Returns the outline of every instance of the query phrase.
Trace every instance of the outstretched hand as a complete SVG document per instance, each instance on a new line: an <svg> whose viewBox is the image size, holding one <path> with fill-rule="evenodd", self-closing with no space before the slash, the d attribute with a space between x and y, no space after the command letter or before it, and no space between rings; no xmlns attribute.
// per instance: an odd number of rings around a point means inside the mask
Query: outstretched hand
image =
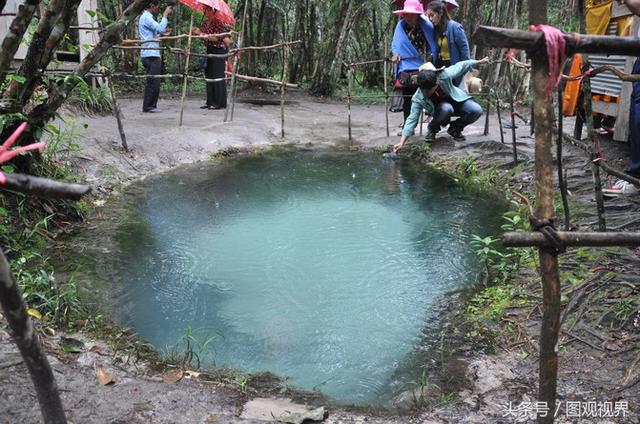
<svg viewBox="0 0 640 424"><path fill-rule="evenodd" d="M490 60L488 56L485 56L484 58L478 61L478 64L485 65L485 64L489 64Z"/></svg>

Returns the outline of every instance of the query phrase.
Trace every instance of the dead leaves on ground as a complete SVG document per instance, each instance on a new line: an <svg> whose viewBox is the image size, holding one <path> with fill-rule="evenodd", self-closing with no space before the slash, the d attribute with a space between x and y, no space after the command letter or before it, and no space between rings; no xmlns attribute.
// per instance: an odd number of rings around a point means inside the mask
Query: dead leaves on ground
<svg viewBox="0 0 640 424"><path fill-rule="evenodd" d="M181 369L177 369L167 372L163 377L163 382L168 384L175 383L182 379L184 374L182 370Z"/></svg>
<svg viewBox="0 0 640 424"><path fill-rule="evenodd" d="M115 383L115 381L112 374L108 371L102 366L102 365L99 364L95 365L95 371L96 377L100 384L105 385L107 385Z"/></svg>

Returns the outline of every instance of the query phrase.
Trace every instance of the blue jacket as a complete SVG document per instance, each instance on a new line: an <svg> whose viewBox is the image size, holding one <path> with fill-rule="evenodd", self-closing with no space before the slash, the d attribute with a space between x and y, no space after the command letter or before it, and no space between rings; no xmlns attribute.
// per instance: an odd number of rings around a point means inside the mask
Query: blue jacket
<svg viewBox="0 0 640 424"><path fill-rule="evenodd" d="M154 39L160 37L166 29L168 24L167 18L163 16L159 23L155 20L152 14L147 10L145 10L140 17L138 26L140 38L143 40L150 39ZM160 57L160 50L155 50L145 49L143 48L140 55L142 58L147 57ZM161 45L157 41L142 43L141 47L153 48L157 49Z"/></svg>
<svg viewBox="0 0 640 424"><path fill-rule="evenodd" d="M404 31L404 19L400 19L395 29L392 44L391 50L394 55L398 55L402 58L397 67L396 79L399 72L416 70L425 62L426 58L419 54ZM438 47L435 38L435 32L432 23L427 19L421 16L419 20L420 25L433 57L434 63L437 59L438 55Z"/></svg>
<svg viewBox="0 0 640 424"><path fill-rule="evenodd" d="M460 77L473 68L479 62L476 60L465 60L446 68L439 73L437 83L448 96L456 102L463 102L472 98L466 91L454 84L454 80ZM414 131L423 108L428 116L434 114L435 106L431 100L423 96L422 90L418 89L412 98L411 112L409 116L406 120L401 134L408 137L414 135Z"/></svg>
<svg viewBox="0 0 640 424"><path fill-rule="evenodd" d="M451 62L451 65L455 65L458 62L471 59L468 41L462 25L456 21L450 20L445 30L444 34L447 39Z"/></svg>

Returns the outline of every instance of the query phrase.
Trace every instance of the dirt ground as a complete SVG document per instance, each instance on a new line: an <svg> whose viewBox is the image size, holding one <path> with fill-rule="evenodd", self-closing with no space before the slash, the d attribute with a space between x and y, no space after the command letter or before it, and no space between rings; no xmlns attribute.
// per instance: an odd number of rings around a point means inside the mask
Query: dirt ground
<svg viewBox="0 0 640 424"><path fill-rule="evenodd" d="M72 161L81 178L94 187L94 201L100 202L132 180L168 170L178 165L209 160L212 154L229 147L250 149L290 143L305 148L343 148L353 146L367 149L395 143L402 114L390 114L391 137L386 137L384 107L379 105L355 105L352 110L353 142L348 141L346 104L334 101L320 101L293 93L286 108L285 138L280 138L280 110L278 106L253 104L245 101L236 104L233 122L223 123L224 111L201 110L202 99L187 99L183 126L178 128L179 100L162 98L159 105L163 112L155 114L142 114L140 99L121 99L120 104L125 118L124 126L132 153L122 153L115 120L112 116L70 116L78 129L80 151L73 154ZM78 355L65 354L57 348L56 337L45 340L68 416L72 423L241 423L264 422L244 414L246 402L259 394L250 390L244 394L234 387L204 382L195 378L186 378L174 383L164 383L161 375L150 371L142 364L126 365L114 360L113 352L100 341L84 340L87 347L96 347ZM493 423L526 422L506 413L506 406L535 402L537 390L537 343L540 308L513 311L509 318L519 323L518 339L500 340L496 355L471 354L461 360L461 390L456 399L429 412L381 413L355 412L328 406L325 423ZM632 318L614 332L612 328L577 326L571 335L563 334L561 338L559 396L561 401L629 402L626 417L573 419L566 416L564 406L560 409L557 422L639 422L637 385L619 391L622 382L634 376L640 357L636 357L640 331ZM0 320L0 423L24 423L41 422L32 383L4 324ZM470 155L484 162L497 162L500 168L509 169L512 161L511 132L505 134L507 144L501 144L496 117L491 115L491 130L488 136L483 135L484 117L465 131L467 142L454 142L444 133L432 144L431 153L438 159L457 159ZM581 227L593 229L596 222L590 168L582 152L568 148L565 154L572 199L579 207L573 221ZM617 271L617 281L634 295L640 291L640 254L625 248L595 262L604 269ZM640 209L640 199L626 198L607 202L607 220L611 228L638 230L639 224L632 219ZM520 160L529 163L513 182L515 189L532 184L533 141L528 126L518 121L517 144ZM624 168L626 145L607 141L604 146L609 159ZM101 364L113 374L116 383L102 387L96 380L95 368ZM539 296L539 285L534 275L522 275L533 296ZM618 343L614 349L605 343L612 339Z"/></svg>

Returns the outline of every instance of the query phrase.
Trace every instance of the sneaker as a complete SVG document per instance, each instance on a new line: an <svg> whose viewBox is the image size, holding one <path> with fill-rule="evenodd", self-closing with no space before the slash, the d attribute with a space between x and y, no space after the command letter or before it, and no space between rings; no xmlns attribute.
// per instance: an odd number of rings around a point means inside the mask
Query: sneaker
<svg viewBox="0 0 640 424"><path fill-rule="evenodd" d="M424 141L430 143L435 141L436 139L436 133L433 131L429 129L424 139Z"/></svg>
<svg viewBox="0 0 640 424"><path fill-rule="evenodd" d="M465 141L466 137L463 135L461 131L457 129L450 126L447 132L455 141Z"/></svg>
<svg viewBox="0 0 640 424"><path fill-rule="evenodd" d="M163 112L159 109L155 108L151 108L142 112L149 113L158 113Z"/></svg>
<svg viewBox="0 0 640 424"><path fill-rule="evenodd" d="M636 186L633 184L623 180L619 180L609 189L603 189L602 191L604 196L611 197L617 197L622 196L635 195L640 194L640 187Z"/></svg>

